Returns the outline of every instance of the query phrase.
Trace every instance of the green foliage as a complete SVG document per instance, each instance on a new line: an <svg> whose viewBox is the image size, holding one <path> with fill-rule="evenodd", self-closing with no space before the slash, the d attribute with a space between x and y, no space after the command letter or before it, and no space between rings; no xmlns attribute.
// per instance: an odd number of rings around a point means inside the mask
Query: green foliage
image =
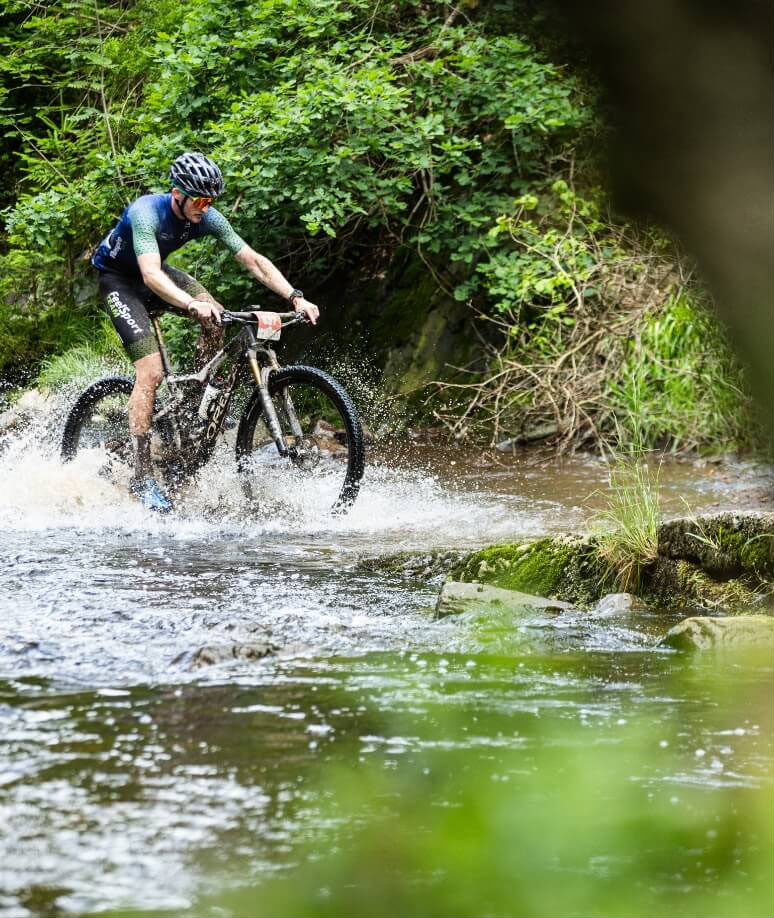
<svg viewBox="0 0 774 918"><path fill-rule="evenodd" d="M691 294L683 292L669 298L662 308L647 315L637 327L637 333L628 338L621 368L608 384L612 409L620 421L625 440L631 443L636 437L647 449L667 445L672 449L694 449L708 443L716 450L752 445L756 438L752 405L743 372L714 316Z"/></svg>
<svg viewBox="0 0 774 918"><path fill-rule="evenodd" d="M47 390L56 390L71 385L83 385L111 372L126 371L128 367L126 361L113 361L90 344L80 344L61 354L45 360L37 379L37 387Z"/></svg>
<svg viewBox="0 0 774 918"><path fill-rule="evenodd" d="M516 35L487 34L485 22L445 25L448 9L439 4L426 7L410 2L330 4L321 0L233 3L196 0L174 10L159 0L124 9L117 3L106 8L101 26L93 15L73 25L88 4L75 0L63 11L48 10L29 18L23 29L39 44L33 61L50 93L39 117L20 126L22 193L8 219L9 245L29 263L40 267L39 251L57 259L37 281L57 288L59 265L97 241L117 215L120 203L142 190L158 188L170 158L183 147L201 147L216 155L226 174L234 222L243 235L276 260L300 261L292 253L303 240L303 266L294 264L295 272L314 272L332 257L335 239L359 231L385 232L441 257L471 267L493 245L487 234L495 215L543 169L546 159L591 122L588 112L579 105L580 87ZM250 282L220 256L210 260L210 279L230 297L246 297ZM7 66L20 81L31 64L13 59ZM73 39L66 52L50 43L53 34ZM126 93L136 93L136 105L126 105Z"/></svg>
<svg viewBox="0 0 774 918"><path fill-rule="evenodd" d="M55 390L72 384L82 385L110 372L129 372L130 364L110 321L104 315L99 322L82 334L81 338L72 346L60 353L43 361L37 380L37 387L49 390Z"/></svg>
<svg viewBox="0 0 774 918"><path fill-rule="evenodd" d="M543 386L514 383L505 399L494 393L495 413L484 406L476 415L497 436L548 422L560 432L563 446L604 440L629 402L634 381L654 400L646 438L687 449L708 441L726 446L740 442L749 423L735 396L740 377L718 334L706 335L710 322L695 324L692 338L680 332L680 286L653 273L674 270L675 256L657 233L636 233L609 216L592 156L601 130L589 81L567 72L534 47L543 26L534 22L530 5L514 0L493 8L402 0L331 3L327 0L137 0L78 0L49 4L7 0L0 26L0 158L13 204L5 213L5 238L0 237L0 301L31 301L35 310L75 303L88 267L88 255L125 206L141 193L164 190L168 162L184 148L202 149L217 158L227 178L223 208L242 236L303 287L336 270L366 273L378 254L409 247L420 255L433 284L496 319L508 342L507 360L516 361L544 380ZM555 392L572 391L563 357L601 324L614 330L645 304L654 318L644 334L614 340L607 356L595 337L587 373L611 381L605 389L558 404ZM186 248L175 259L235 309L256 300L255 283L226 253L207 242ZM47 349L22 341L18 359L38 359ZM168 329L183 355L190 353L190 332ZM675 311L670 325L656 316L666 301ZM667 360L661 350L679 344L683 349ZM0 351L0 373L12 361Z"/></svg>
<svg viewBox="0 0 774 918"><path fill-rule="evenodd" d="M24 309L0 307L0 363L7 378L14 382L26 383L34 375L42 360L46 357L77 345L92 334L95 318L93 311L68 306L45 309L35 309L31 304Z"/></svg>
<svg viewBox="0 0 774 918"><path fill-rule="evenodd" d="M633 228L611 218L603 192L591 185L581 192L569 181L578 165L572 160L561 165L565 176L554 176L517 199L512 210L500 216L488 235L504 244L479 266L493 300L489 319L503 332L499 344L492 350L491 375L465 389L471 400L465 412L450 411L448 420L458 436L480 427L488 428L493 442L505 437L532 439L531 431L548 430L562 448L621 446L678 450L743 448L756 444L756 428L743 374L718 324L705 305L706 295L698 284L684 279L689 267L669 239L653 228Z"/></svg>
<svg viewBox="0 0 774 918"><path fill-rule="evenodd" d="M171 313L164 313L161 317L160 322L165 346L172 361L178 372L192 372L194 368L196 345L199 335L200 327L198 323L182 316Z"/></svg>

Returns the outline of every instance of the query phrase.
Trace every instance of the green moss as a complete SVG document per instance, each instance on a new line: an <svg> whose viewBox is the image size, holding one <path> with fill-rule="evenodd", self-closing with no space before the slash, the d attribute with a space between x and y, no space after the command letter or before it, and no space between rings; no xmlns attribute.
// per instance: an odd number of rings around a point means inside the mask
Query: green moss
<svg viewBox="0 0 774 918"><path fill-rule="evenodd" d="M567 601L583 603L597 600L605 590L602 564L596 553L594 541L568 538L544 538L531 543L500 545L478 551L464 559L451 572L452 578L468 582L476 581L545 597L556 597Z"/></svg>
<svg viewBox="0 0 774 918"><path fill-rule="evenodd" d="M432 274L417 256L407 259L397 286L383 302L378 315L373 320L372 330L377 338L389 340L396 345L408 342L416 333L417 327L423 325L428 314L440 291Z"/></svg>
<svg viewBox="0 0 774 918"><path fill-rule="evenodd" d="M774 577L774 554L771 549L774 542L774 533L762 536L755 537L746 541L739 550L739 556L745 570L756 572L763 576Z"/></svg>
<svg viewBox="0 0 774 918"><path fill-rule="evenodd" d="M724 608L741 605L747 605L755 601L757 593L742 579L732 579L721 582L715 580L700 568L688 561L677 561L676 566L679 588L679 596L673 598L684 603L692 601L697 605L704 607ZM663 606L667 597L653 596Z"/></svg>
<svg viewBox="0 0 774 918"><path fill-rule="evenodd" d="M764 579L774 577L774 560L771 547L774 533L756 532L755 520L743 520L737 528L720 523L710 535L710 539L717 550L727 556L732 564L740 568L743 572L757 575Z"/></svg>

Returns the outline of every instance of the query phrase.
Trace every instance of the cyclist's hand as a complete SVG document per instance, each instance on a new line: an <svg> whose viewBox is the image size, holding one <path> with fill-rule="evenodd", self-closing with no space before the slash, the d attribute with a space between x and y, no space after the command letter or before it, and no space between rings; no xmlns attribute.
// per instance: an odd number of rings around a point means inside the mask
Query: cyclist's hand
<svg viewBox="0 0 774 918"><path fill-rule="evenodd" d="M319 317L319 309L316 305L305 299L299 298L294 301L294 310L299 313L303 313L312 324L316 324Z"/></svg>
<svg viewBox="0 0 774 918"><path fill-rule="evenodd" d="M202 325L211 324L220 325L223 308L220 304L214 301L193 299L188 305L188 309L192 316L196 318Z"/></svg>

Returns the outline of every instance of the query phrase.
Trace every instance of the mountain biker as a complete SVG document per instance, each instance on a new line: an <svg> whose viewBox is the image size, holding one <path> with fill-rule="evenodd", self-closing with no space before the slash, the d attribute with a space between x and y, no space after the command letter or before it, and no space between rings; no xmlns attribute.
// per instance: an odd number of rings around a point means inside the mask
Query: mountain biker
<svg viewBox="0 0 774 918"><path fill-rule="evenodd" d="M220 318L223 307L195 278L163 262L167 256L188 242L209 234L216 237L259 282L291 303L295 311L304 313L313 324L319 318L319 308L289 283L272 262L245 243L222 214L211 205L224 192L224 180L218 166L202 153L186 152L176 158L169 169L170 193L143 195L126 208L114 229L102 240L91 260L99 272L99 290L107 312L135 368L136 380L128 403L129 425L134 457L134 473L129 489L146 508L167 513L173 505L155 481L151 458L151 420L156 391L163 378L162 364L150 317L165 309L195 317L202 326L197 347L197 361L201 366L220 348L223 334Z"/></svg>

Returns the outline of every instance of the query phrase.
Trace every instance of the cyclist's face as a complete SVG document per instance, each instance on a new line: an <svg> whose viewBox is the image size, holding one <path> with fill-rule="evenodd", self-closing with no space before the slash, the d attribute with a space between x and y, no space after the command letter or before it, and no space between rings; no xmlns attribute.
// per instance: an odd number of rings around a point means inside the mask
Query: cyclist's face
<svg viewBox="0 0 774 918"><path fill-rule="evenodd" d="M198 198L194 199L185 195L177 189L173 189L172 193L184 217L191 222L196 223L201 221L209 208L210 204L206 199Z"/></svg>

